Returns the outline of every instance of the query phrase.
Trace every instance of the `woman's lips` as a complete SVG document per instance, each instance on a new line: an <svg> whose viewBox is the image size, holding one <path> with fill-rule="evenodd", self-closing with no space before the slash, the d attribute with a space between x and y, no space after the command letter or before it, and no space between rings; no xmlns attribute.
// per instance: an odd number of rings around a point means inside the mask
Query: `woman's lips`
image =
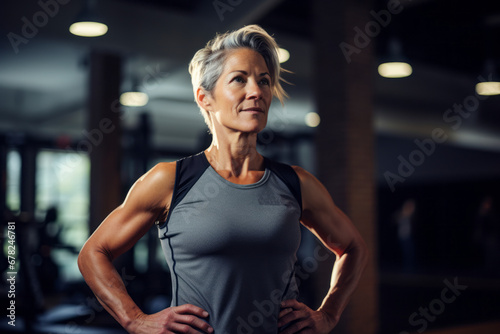
<svg viewBox="0 0 500 334"><path fill-rule="evenodd" d="M262 108L256 107L250 107L252 108L247 108L242 110L242 111L247 112L258 112L262 113L264 112Z"/></svg>

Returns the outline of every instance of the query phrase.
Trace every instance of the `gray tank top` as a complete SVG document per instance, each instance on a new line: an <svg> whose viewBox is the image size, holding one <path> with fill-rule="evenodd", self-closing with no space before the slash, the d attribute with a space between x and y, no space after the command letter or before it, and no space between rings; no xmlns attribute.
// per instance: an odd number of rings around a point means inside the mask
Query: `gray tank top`
<svg viewBox="0 0 500 334"><path fill-rule="evenodd" d="M241 185L232 183L220 176L211 166L203 153L177 161L176 181L171 207L165 222L159 224L159 235L172 278L172 307L188 303L196 305L209 312L209 322L217 334L260 333L278 333L277 323L280 302L285 299L297 298L298 292L294 274L296 254L300 241L300 229L301 201L298 177L290 166L265 159L266 167L263 178L253 184Z"/></svg>

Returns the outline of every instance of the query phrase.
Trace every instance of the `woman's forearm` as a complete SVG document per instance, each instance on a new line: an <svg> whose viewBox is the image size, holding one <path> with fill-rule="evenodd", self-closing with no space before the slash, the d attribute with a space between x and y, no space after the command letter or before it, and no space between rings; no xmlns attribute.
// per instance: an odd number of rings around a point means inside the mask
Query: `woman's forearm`
<svg viewBox="0 0 500 334"><path fill-rule="evenodd" d="M330 288L321 305L318 310L325 312L337 322L348 303L350 298L358 284L367 262L367 248L362 240L353 245L349 248L340 256L336 260L333 268Z"/></svg>
<svg viewBox="0 0 500 334"><path fill-rule="evenodd" d="M78 260L78 265L85 280L103 307L126 329L130 331L134 321L143 313L129 295L126 289L125 284L113 265L111 259L104 253L88 247L84 247L80 253Z"/></svg>

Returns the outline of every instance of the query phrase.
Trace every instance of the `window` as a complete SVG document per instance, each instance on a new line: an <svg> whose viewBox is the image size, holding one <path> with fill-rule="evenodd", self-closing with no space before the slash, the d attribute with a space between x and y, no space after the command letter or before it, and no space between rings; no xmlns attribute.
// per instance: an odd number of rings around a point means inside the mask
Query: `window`
<svg viewBox="0 0 500 334"><path fill-rule="evenodd" d="M19 152L15 150L10 150L7 154L7 162L6 199L6 204L8 209L17 214L20 210L20 184L21 162L21 158Z"/></svg>
<svg viewBox="0 0 500 334"><path fill-rule="evenodd" d="M51 251L54 260L60 268L61 279L67 281L81 278L77 265L77 258L78 252L88 237L89 193L90 163L87 155L79 153L44 150L37 155L36 193L35 197L37 221L47 221L45 233L51 238L56 240L55 244Z"/></svg>

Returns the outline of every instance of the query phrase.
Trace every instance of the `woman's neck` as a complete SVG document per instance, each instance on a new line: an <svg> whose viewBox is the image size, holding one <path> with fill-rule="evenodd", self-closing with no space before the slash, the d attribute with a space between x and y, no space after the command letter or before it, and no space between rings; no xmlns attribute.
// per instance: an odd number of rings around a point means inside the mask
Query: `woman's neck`
<svg viewBox="0 0 500 334"><path fill-rule="evenodd" d="M214 169L220 172L222 171L229 172L232 177L246 176L249 171L258 171L263 169L263 157L258 153L256 148L257 134L238 133L234 133L229 136L216 136L214 132L212 143L209 148L205 151L208 160Z"/></svg>

